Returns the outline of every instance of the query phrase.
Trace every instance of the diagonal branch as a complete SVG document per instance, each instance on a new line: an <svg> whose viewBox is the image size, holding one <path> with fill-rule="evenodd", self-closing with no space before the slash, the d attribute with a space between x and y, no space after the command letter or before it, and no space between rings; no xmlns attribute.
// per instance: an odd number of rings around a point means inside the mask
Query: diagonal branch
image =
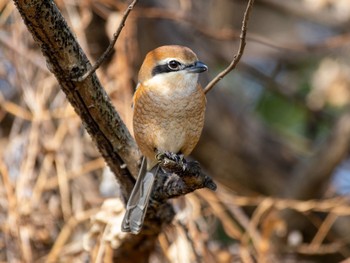
<svg viewBox="0 0 350 263"><path fill-rule="evenodd" d="M215 85L237 66L243 54L246 44L246 40L247 26L249 18L254 2L254 0L249 0L244 15L242 23L239 46L237 53L234 56L232 61L229 66L217 75L213 80L208 83L204 90L205 94L209 92Z"/></svg>
<svg viewBox="0 0 350 263"><path fill-rule="evenodd" d="M40 46L42 52L45 57L49 69L56 77L61 87L67 98L81 119L86 129L97 146L99 150L120 183L124 199L127 199L134 185L134 179L132 175L136 175L138 170L137 160L139 159L139 155L137 147L132 137L111 103L95 74L90 76L81 82L75 82L71 79L81 75L90 67L90 63L85 55L58 9L53 1L33 0L14 0L15 4L31 34Z"/></svg>

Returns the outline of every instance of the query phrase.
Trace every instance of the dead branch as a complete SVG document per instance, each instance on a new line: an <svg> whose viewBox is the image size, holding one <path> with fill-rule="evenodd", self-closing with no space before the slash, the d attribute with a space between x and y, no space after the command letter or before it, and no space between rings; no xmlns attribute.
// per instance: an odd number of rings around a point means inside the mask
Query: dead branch
<svg viewBox="0 0 350 263"><path fill-rule="evenodd" d="M234 56L232 61L228 67L217 75L213 80L208 83L204 90L205 94L209 92L215 85L231 71L234 69L240 60L243 54L245 48L246 42L247 25L249 18L254 2L254 0L249 0L247 7L245 11L242 23L239 46L237 53Z"/></svg>
<svg viewBox="0 0 350 263"><path fill-rule="evenodd" d="M339 217L343 217L350 216L350 209L347 198L342 198L340 197L321 200L315 200L317 199L303 201L291 199L275 198L263 196L251 197L236 195L230 195L224 191L220 191L218 194L222 203L227 205L231 205L231 204L242 207L259 206L262 202L266 202L266 200L271 203L274 208L280 210L291 209L296 211L300 213L315 212L319 212L333 214ZM200 196L205 196L211 203L218 202L212 195L205 193Z"/></svg>
<svg viewBox="0 0 350 263"><path fill-rule="evenodd" d="M53 2L45 2L37 0L29 1L23 1L19 0L14 2L35 41L39 44L47 62L50 71L54 73L68 99L81 119L88 132L97 145L100 152L116 176L122 187L123 195L126 200L134 184L134 179L131 175L135 175L138 169L137 162L134 161L138 159L138 151L135 143L126 127L115 110L95 74L81 82L75 82L71 79L79 76L90 67L90 63L70 30L61 14Z"/></svg>
<svg viewBox="0 0 350 263"><path fill-rule="evenodd" d="M81 76L76 79L80 82L83 81L97 70L106 59L110 55L119 36L122 30L125 25L126 20L134 6L137 4L138 0L134 0L128 7L125 11L121 21L117 30L113 35L112 39L108 47L94 65L85 73Z"/></svg>

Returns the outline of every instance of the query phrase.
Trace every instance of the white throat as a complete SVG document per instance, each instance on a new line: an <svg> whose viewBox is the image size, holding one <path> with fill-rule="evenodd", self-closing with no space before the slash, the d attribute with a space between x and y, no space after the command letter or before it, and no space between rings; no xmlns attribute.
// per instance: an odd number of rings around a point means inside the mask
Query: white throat
<svg viewBox="0 0 350 263"><path fill-rule="evenodd" d="M173 72L158 74L143 83L143 85L148 86L153 88L151 89L165 96L187 97L195 91L198 84L198 74L194 73L189 73L185 71L176 71L178 72Z"/></svg>

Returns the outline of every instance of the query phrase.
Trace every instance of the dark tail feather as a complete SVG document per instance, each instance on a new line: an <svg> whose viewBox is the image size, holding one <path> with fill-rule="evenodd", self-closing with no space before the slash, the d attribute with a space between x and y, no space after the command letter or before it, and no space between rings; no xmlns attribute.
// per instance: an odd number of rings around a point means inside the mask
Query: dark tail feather
<svg viewBox="0 0 350 263"><path fill-rule="evenodd" d="M158 167L149 171L146 170L147 164L146 158L144 156L141 166L138 177L127 204L125 213L121 228L123 232L130 232L134 234L138 234L141 231L149 202L150 195L154 184L155 176L158 171Z"/></svg>

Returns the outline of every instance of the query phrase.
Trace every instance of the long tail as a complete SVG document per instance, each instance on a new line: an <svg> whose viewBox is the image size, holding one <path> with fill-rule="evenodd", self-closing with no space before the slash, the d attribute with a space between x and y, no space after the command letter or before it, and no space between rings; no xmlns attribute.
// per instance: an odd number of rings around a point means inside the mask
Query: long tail
<svg viewBox="0 0 350 263"><path fill-rule="evenodd" d="M123 219L121 228L123 232L130 232L134 234L138 234L141 231L147 210L148 205L151 192L154 184L155 176L158 171L158 167L147 172L147 162L144 156L141 166L138 177L127 204L126 208L126 212Z"/></svg>

